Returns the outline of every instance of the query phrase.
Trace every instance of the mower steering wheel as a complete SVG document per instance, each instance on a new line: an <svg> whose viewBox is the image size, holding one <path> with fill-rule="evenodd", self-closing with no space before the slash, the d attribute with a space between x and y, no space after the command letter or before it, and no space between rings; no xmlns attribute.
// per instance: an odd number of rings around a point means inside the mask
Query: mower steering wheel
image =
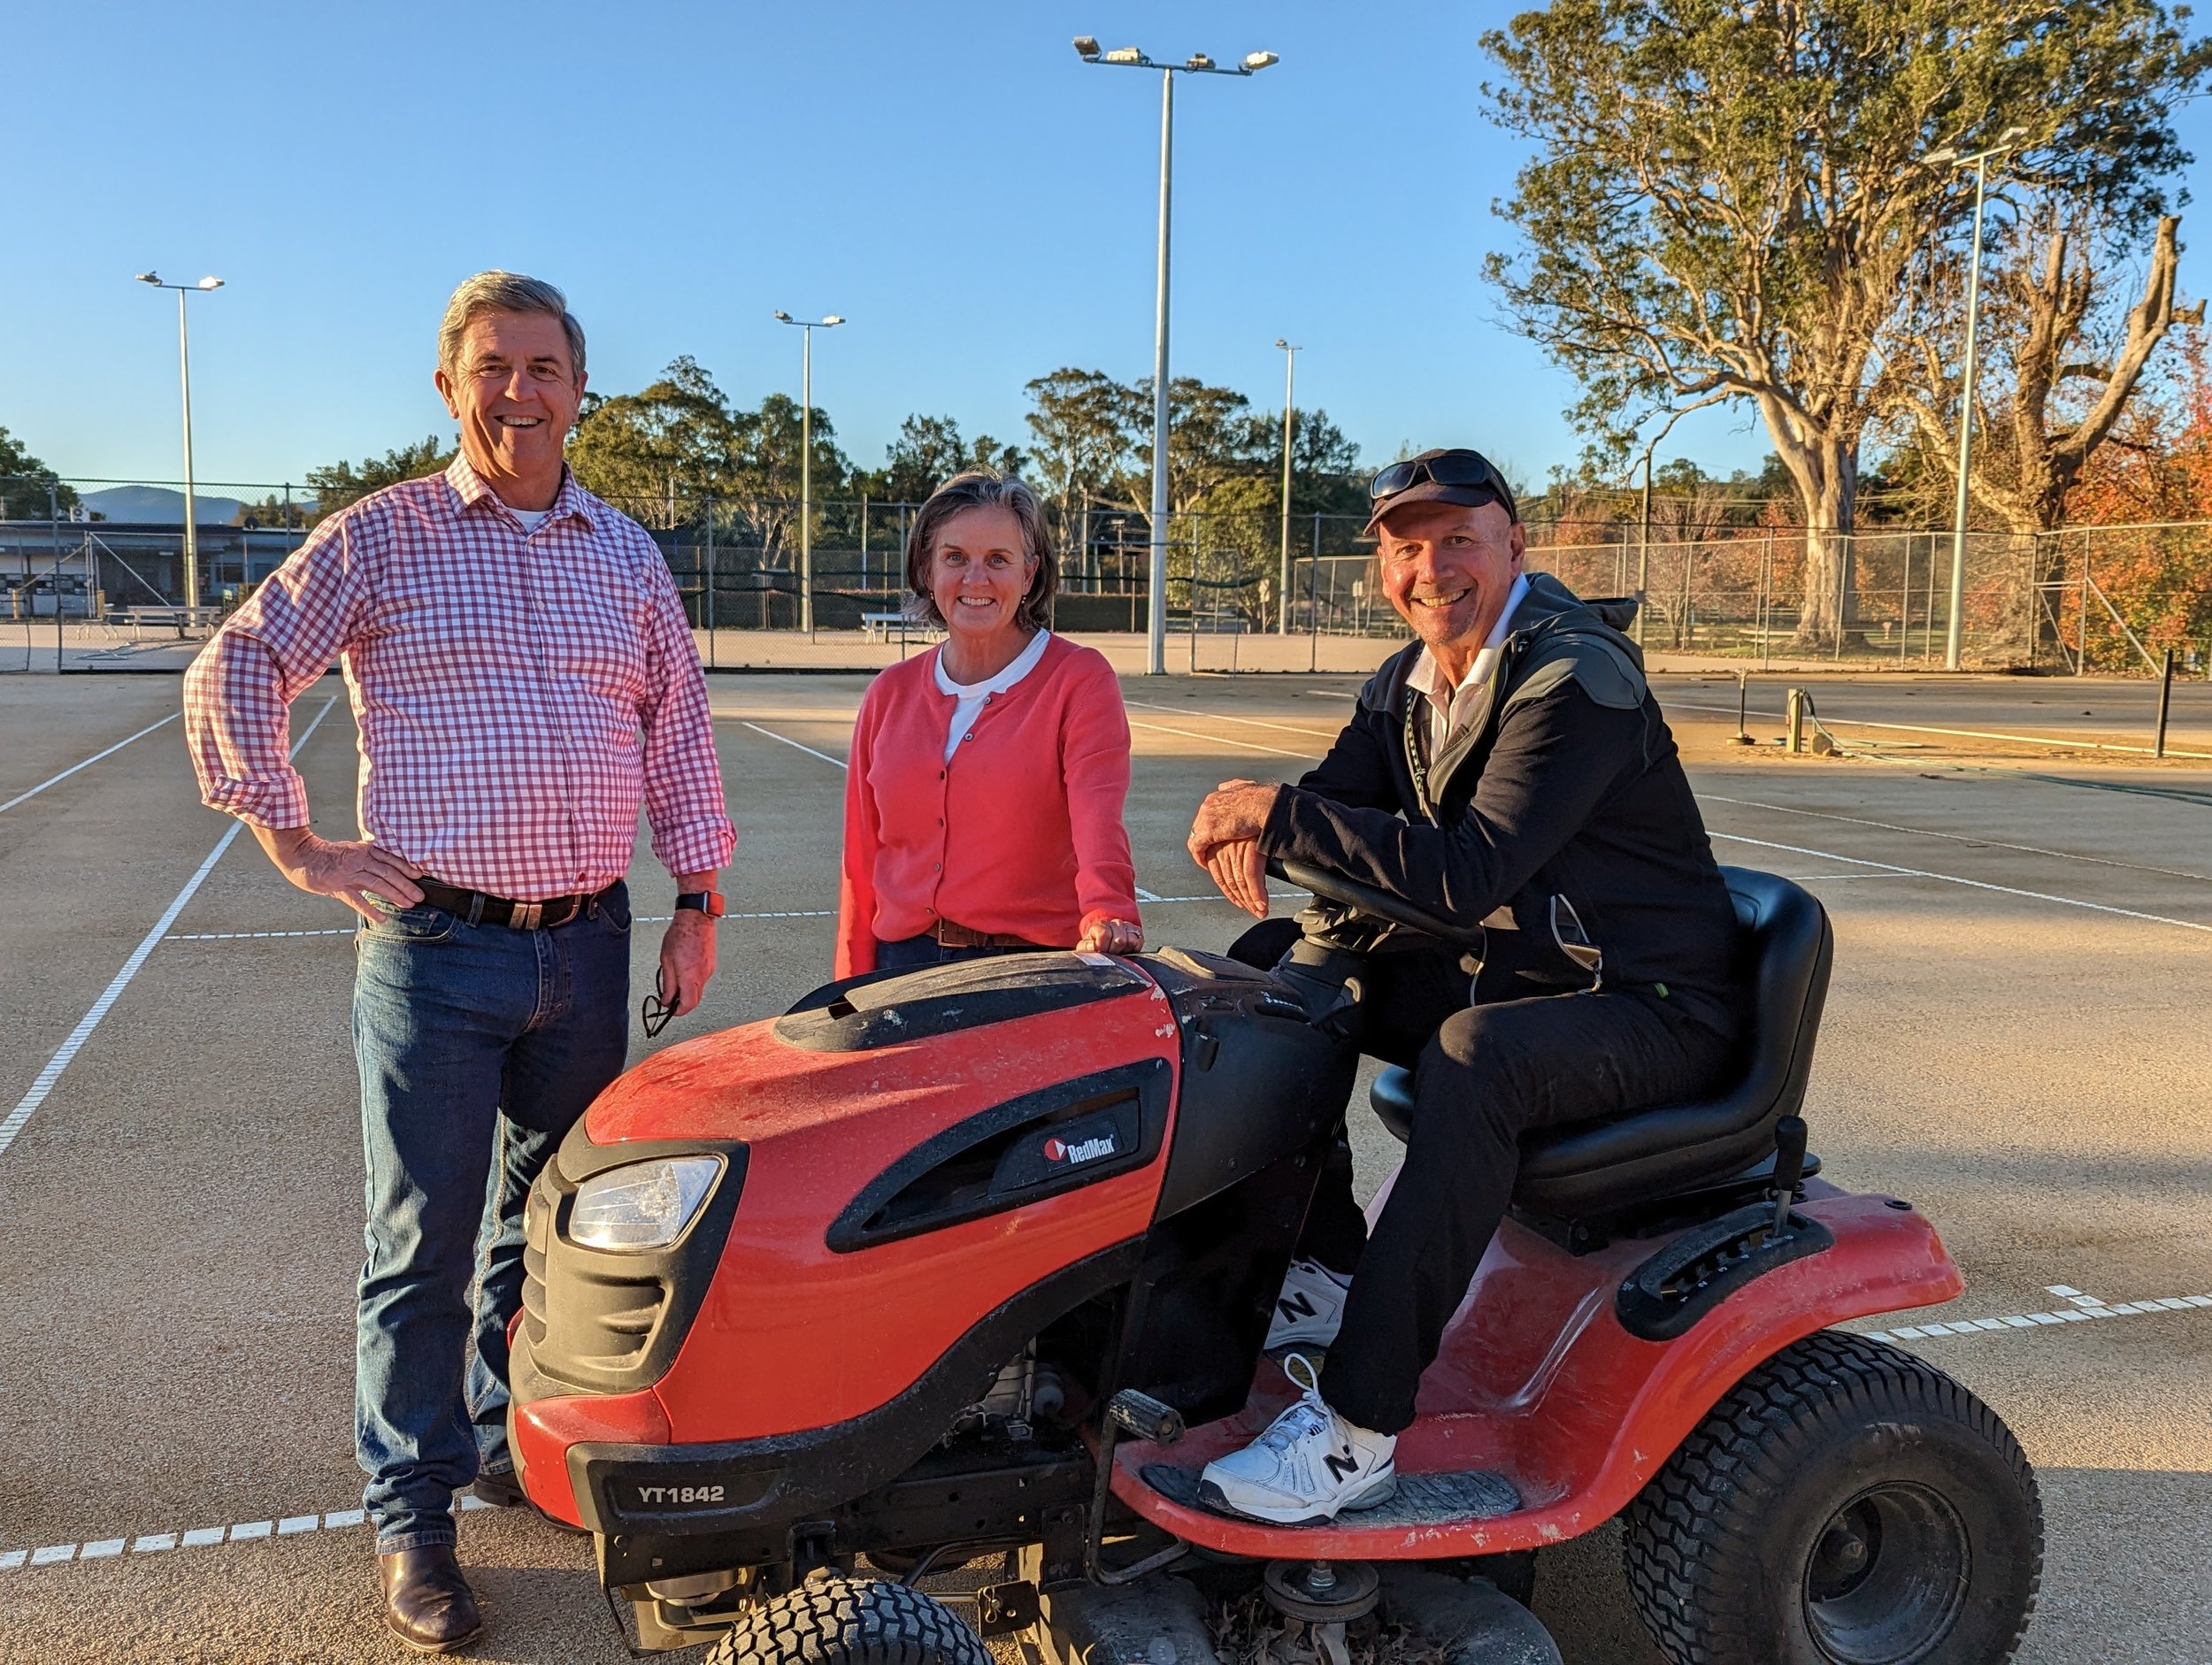
<svg viewBox="0 0 2212 1665"><path fill-rule="evenodd" d="M1485 933L1480 926L1464 927L1448 923L1391 893L1326 870L1271 857L1267 862L1267 871L1321 898L1377 918L1416 931L1450 946L1479 951L1485 947Z"/></svg>

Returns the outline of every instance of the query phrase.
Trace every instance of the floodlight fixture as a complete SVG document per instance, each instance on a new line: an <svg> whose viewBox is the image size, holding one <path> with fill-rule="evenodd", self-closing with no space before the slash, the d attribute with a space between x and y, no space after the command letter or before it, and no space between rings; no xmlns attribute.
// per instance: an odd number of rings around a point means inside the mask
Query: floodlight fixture
<svg viewBox="0 0 2212 1665"><path fill-rule="evenodd" d="M845 320L841 315L825 315L821 322L825 326L834 326L842 324Z"/></svg>
<svg viewBox="0 0 2212 1665"><path fill-rule="evenodd" d="M1212 71L1217 67L1216 62L1207 54L1202 51L1193 53L1186 61L1185 67L1192 71L1202 72Z"/></svg>
<svg viewBox="0 0 2212 1665"><path fill-rule="evenodd" d="M212 275L206 275L202 278L195 287L201 291L211 291L223 287L224 280Z"/></svg>
<svg viewBox="0 0 2212 1665"><path fill-rule="evenodd" d="M1268 50L1260 50L1248 54L1241 61L1241 67L1248 74L1273 65L1280 61L1279 55Z"/></svg>
<svg viewBox="0 0 2212 1665"><path fill-rule="evenodd" d="M1145 61L1144 57L1140 49L1133 46L1126 46L1108 51L1103 54L1103 61L1110 64L1133 65L1142 65Z"/></svg>
<svg viewBox="0 0 2212 1665"><path fill-rule="evenodd" d="M787 312L781 310L775 310L772 315L776 319L788 324L795 322Z"/></svg>
<svg viewBox="0 0 2212 1665"><path fill-rule="evenodd" d="M1072 44L1079 55L1087 61L1095 60L1100 55L1100 48L1096 38L1087 35L1079 35L1073 39Z"/></svg>
<svg viewBox="0 0 2212 1665"><path fill-rule="evenodd" d="M160 282L157 273L152 271L148 271L136 275L135 280L159 288Z"/></svg>

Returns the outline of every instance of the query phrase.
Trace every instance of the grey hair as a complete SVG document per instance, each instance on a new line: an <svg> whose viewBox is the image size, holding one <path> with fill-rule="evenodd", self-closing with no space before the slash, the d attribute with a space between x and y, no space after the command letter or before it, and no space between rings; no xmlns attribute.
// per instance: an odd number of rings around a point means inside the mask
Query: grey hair
<svg viewBox="0 0 2212 1665"><path fill-rule="evenodd" d="M1030 487L1018 478L984 468L958 472L942 483L916 512L910 525L905 549L906 579L910 594L907 610L923 622L942 627L946 624L930 588L930 570L938 537L948 520L967 509L1001 506L1012 513L1020 526L1025 554L1035 560L1038 569L1016 612L1017 622L1031 631L1049 627L1057 585L1057 560L1052 535L1042 503Z"/></svg>
<svg viewBox="0 0 2212 1665"><path fill-rule="evenodd" d="M449 377L457 374L461 344L471 321L483 313L499 311L542 314L557 318L563 326L572 357L573 372L580 380L585 372L586 343L582 326L568 311L564 293L551 283L495 268L466 279L452 294L441 323L438 343L438 365Z"/></svg>

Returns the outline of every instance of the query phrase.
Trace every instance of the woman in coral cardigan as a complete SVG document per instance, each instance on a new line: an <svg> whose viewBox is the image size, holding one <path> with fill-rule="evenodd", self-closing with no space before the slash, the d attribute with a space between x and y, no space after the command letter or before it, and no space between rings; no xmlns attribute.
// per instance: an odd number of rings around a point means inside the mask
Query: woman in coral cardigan
<svg viewBox="0 0 2212 1665"><path fill-rule="evenodd" d="M1133 954L1143 943L1123 809L1130 778L1130 734L1117 679L1103 656L1054 635L1047 627L1057 571L1041 503L1021 481L978 470L949 480L915 515L906 546L906 574L913 610L948 632L940 648L879 674L862 702L849 763L840 917L834 972L837 977L1037 948Z"/></svg>

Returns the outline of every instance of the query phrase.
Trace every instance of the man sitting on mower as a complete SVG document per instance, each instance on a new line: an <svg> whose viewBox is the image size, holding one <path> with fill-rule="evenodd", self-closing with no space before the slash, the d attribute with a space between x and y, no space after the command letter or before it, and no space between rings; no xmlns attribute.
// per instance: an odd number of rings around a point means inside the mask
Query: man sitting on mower
<svg viewBox="0 0 2212 1665"><path fill-rule="evenodd" d="M1732 969L1737 923L1678 753L1617 610L1580 601L1551 576L1525 572L1525 532L1506 480L1479 452L1446 449L1384 469L1370 487L1383 589L1417 638L1373 675L1326 758L1294 786L1230 780L1207 797L1195 817L1188 847L1228 898L1264 921L1269 857L1332 870L1487 934L1479 961L1427 940L1386 941L1369 962L1362 1048L1416 1070L1416 1102L1406 1157L1371 1235L1352 1193L1349 1147L1340 1143L1317 1193L1267 1345L1327 1347L1319 1378L1252 1446L1206 1466L1202 1493L1216 1505L1273 1523L1310 1523L1383 1501L1394 1491L1395 1436L1413 1421L1417 1387L1508 1208L1524 1132L1701 1095L1718 1086L1732 1061L1745 1001ZM1299 936L1293 921L1253 928L1231 952L1271 966Z"/></svg>

